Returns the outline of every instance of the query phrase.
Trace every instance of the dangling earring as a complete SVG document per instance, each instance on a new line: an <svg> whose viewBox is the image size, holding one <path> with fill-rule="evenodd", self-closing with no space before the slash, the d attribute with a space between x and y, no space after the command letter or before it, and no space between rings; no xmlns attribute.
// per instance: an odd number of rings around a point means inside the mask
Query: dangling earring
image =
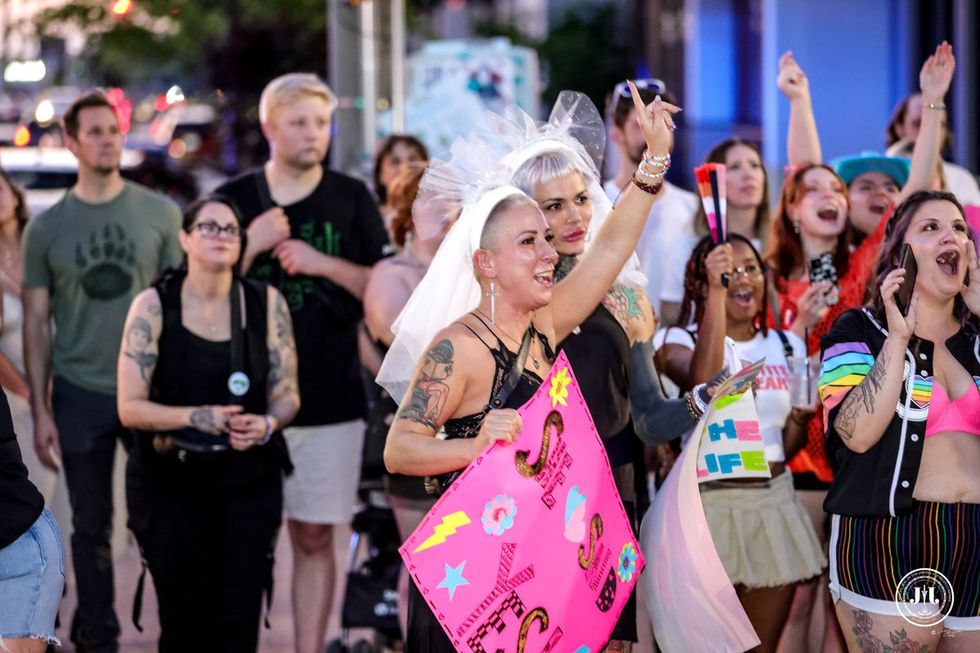
<svg viewBox="0 0 980 653"><path fill-rule="evenodd" d="M490 316L492 324L496 325L495 318L495 297L499 294L496 289L495 282L492 280L490 280L488 290L484 295L490 297Z"/></svg>
<svg viewBox="0 0 980 653"><path fill-rule="evenodd" d="M793 230L795 234L799 235L800 233L799 222L794 221L792 224Z"/></svg>

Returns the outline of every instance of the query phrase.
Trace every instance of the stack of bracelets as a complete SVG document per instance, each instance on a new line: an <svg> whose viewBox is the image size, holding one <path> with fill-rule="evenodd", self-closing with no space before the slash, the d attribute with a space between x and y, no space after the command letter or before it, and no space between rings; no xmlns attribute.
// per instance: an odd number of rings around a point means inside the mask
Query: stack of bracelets
<svg viewBox="0 0 980 653"><path fill-rule="evenodd" d="M701 393L706 391L706 384L702 383L697 385L687 394L686 399L687 408L690 415L694 421L699 421L707 409L707 401L702 397Z"/></svg>
<svg viewBox="0 0 980 653"><path fill-rule="evenodd" d="M632 179L632 183L642 190L650 194L657 194L662 188L665 173L670 167L671 157L669 152L663 156L654 156L644 149L642 160L635 173Z"/></svg>

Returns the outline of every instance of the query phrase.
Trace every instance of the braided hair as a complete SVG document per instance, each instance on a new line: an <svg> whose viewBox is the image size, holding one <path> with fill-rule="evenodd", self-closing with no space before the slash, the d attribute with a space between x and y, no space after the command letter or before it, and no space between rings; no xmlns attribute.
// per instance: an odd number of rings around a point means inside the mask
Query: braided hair
<svg viewBox="0 0 980 653"><path fill-rule="evenodd" d="M696 245L685 266L684 291L678 325L686 327L692 324L700 324L704 313L705 292L708 284L708 278L705 262L708 255L716 246L710 236L705 236ZM750 240L738 234L728 233L728 242L742 242L750 248L763 273L763 298L755 322L764 335L768 334L766 315L769 287L767 270L760 254Z"/></svg>

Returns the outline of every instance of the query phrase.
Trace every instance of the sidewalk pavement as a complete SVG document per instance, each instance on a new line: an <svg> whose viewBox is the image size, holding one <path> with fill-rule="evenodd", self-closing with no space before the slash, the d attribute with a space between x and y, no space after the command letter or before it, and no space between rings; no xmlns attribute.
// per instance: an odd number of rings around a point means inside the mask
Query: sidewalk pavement
<svg viewBox="0 0 980 653"><path fill-rule="evenodd" d="M156 651L159 632L156 595L149 575L145 587L141 622L144 632L138 633L131 620L133 599L141 567L137 547L130 541L115 557L116 591L116 611L122 627L120 642L120 653L151 653ZM274 599L269 620L271 629L261 628L259 653L293 653L293 643L290 582L292 570L291 549L284 524L281 529L276 551ZM340 612L347 567L351 532L349 527L343 525L335 531L334 544L337 567L338 585L328 628L327 641L337 638L340 632ZM65 653L75 653L76 649L68 639L68 630L76 602L76 590L73 568L69 558L66 583L66 595L60 607L60 627L55 631L64 646L57 651ZM368 630L352 633L352 642L360 636L367 636Z"/></svg>

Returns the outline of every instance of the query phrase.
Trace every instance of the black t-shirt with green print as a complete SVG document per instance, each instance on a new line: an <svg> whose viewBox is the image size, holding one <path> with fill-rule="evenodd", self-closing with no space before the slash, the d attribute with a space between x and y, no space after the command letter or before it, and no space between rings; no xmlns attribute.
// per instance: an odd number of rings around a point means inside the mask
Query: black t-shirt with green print
<svg viewBox="0 0 980 653"><path fill-rule="evenodd" d="M267 251L257 257L247 275L274 284L284 296L291 310L297 346L301 410L292 424L298 426L328 425L365 417L366 403L360 377L356 325L363 315L360 301L338 285L321 278L287 275ZM323 178L317 188L307 197L283 208L290 222L291 238L303 240L322 253L369 267L385 255L389 240L375 201L364 184L357 180L324 168ZM260 167L229 182L215 191L232 199L241 211L246 225L272 205L261 185L264 172Z"/></svg>

